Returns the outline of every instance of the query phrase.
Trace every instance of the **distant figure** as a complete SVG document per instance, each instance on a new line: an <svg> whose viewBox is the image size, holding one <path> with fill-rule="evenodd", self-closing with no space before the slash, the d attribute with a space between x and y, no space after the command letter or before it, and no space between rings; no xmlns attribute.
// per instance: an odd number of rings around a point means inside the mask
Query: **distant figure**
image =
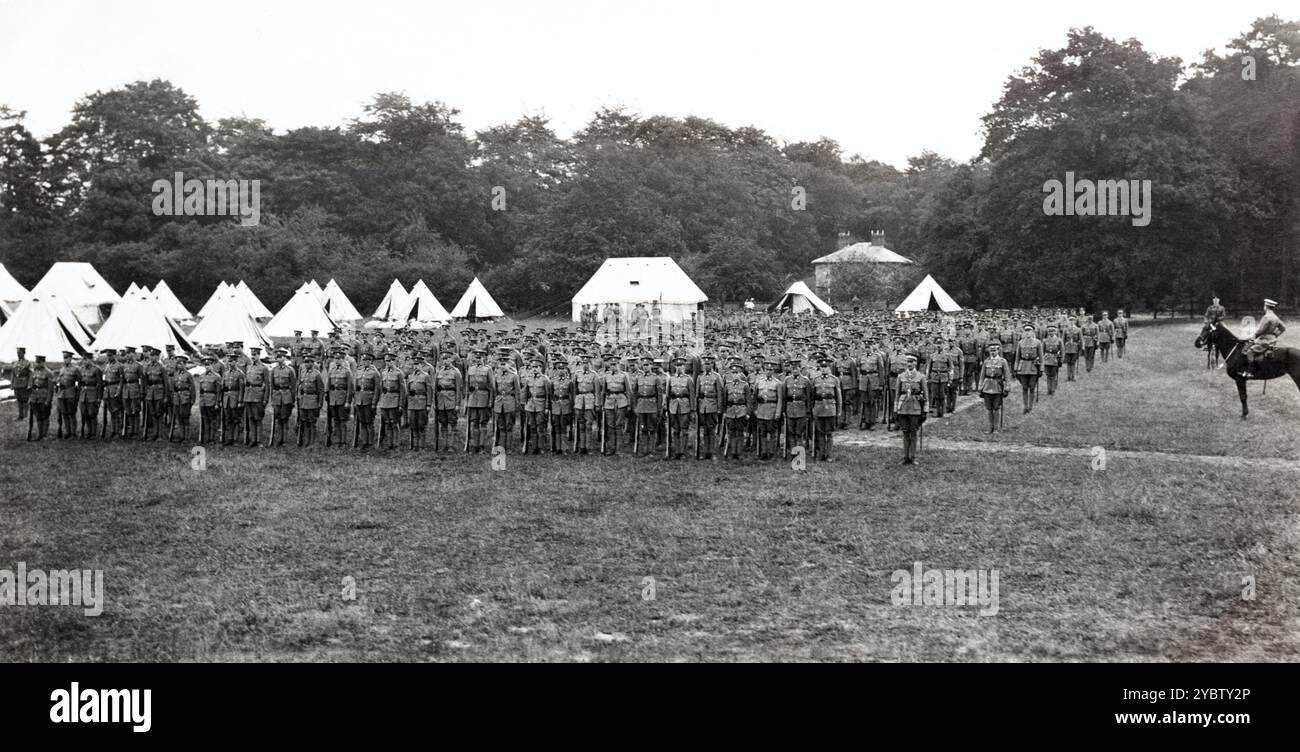
<svg viewBox="0 0 1300 752"><path fill-rule="evenodd" d="M1216 325L1226 317L1226 310L1220 303L1220 298L1216 296L1212 298L1212 304L1206 309L1205 316L1205 322L1208 324L1214 324Z"/></svg>
<svg viewBox="0 0 1300 752"><path fill-rule="evenodd" d="M744 303L744 309L747 311L753 310L755 307L754 299L752 297L747 299Z"/></svg>

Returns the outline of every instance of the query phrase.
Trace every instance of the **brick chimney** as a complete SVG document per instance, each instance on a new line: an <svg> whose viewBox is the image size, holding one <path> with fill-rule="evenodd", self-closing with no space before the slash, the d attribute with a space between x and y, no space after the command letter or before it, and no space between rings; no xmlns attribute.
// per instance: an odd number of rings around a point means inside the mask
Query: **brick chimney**
<svg viewBox="0 0 1300 752"><path fill-rule="evenodd" d="M852 234L846 231L842 231L838 233L836 250L843 249L854 242Z"/></svg>
<svg viewBox="0 0 1300 752"><path fill-rule="evenodd" d="M885 232L882 230L873 230L871 233L871 245L878 246L885 246Z"/></svg>

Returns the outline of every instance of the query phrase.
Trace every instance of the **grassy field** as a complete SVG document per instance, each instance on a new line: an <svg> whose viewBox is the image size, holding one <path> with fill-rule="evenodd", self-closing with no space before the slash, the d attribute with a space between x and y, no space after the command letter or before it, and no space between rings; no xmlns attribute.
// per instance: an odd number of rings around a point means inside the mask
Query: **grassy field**
<svg viewBox="0 0 1300 752"><path fill-rule="evenodd" d="M799 472L782 463L713 464L622 458L509 457L499 472L486 457L356 454L349 450L210 450L205 471L192 470L187 446L22 442L12 405L0 406L0 567L105 569L106 612L95 619L65 607L0 607L0 660L190 660L601 661L606 660L1137 661L1300 660L1300 479L1293 467L1200 466L1158 454L1112 461L1100 472L1081 457L927 451L920 466L902 467L894 447L840 447L836 462ZM1275 382L1242 423L1229 380L1204 373L1185 326L1143 328L1123 363L1107 363L1024 419L1013 409L1003 441L1295 458L1300 396L1293 385ZM999 570L999 613L988 617L966 607L894 607L891 574L916 562L938 568ZM979 439L980 412L972 409L926 426L933 436ZM1244 576L1255 577L1256 597L1242 598ZM344 598L344 577L355 581L355 600Z"/></svg>

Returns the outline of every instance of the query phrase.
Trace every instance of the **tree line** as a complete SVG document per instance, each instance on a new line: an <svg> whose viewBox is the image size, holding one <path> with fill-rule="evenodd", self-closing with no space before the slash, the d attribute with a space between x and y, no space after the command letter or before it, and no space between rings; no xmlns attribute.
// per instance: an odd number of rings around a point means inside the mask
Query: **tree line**
<svg viewBox="0 0 1300 752"><path fill-rule="evenodd" d="M220 281L243 279L275 310L303 280L335 278L363 310L379 301L394 276L409 284L422 277L448 307L477 274L509 312L560 310L591 273L609 256L673 256L714 301L774 298L788 282L812 276L810 260L835 250L838 233L884 230L892 249L915 259L962 303L977 307L1060 305L1152 309L1220 295L1230 305L1252 306L1265 295L1295 305L1300 277L1300 25L1272 15L1192 64L1150 53L1136 40L1116 41L1091 28L1071 29L1062 48L1042 51L1009 77L983 121L984 148L965 163L925 150L899 167L844 153L835 140L781 143L757 127L728 127L703 117L674 118L604 108L570 138L560 138L540 116L467 133L449 105L381 92L348 123L276 132L260 119L241 117L207 121L194 98L166 80L140 81L80 98L66 127L39 139L24 126L24 113L0 103L0 262L29 286L56 260L90 260L116 288L165 279L186 303L197 307ZM260 224L245 228L237 218L156 216L151 185L179 173L190 179L260 180ZM1051 216L1044 211L1044 183L1070 173L1092 179L1152 181L1151 222L1139 228L1122 216Z"/></svg>

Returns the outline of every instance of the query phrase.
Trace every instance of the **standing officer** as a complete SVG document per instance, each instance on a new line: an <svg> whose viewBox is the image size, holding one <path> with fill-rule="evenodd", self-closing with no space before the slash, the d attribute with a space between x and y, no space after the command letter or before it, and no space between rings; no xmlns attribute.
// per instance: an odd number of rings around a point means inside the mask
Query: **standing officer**
<svg viewBox="0 0 1300 752"><path fill-rule="evenodd" d="M573 404L575 412L575 447L577 454L588 455L590 443L590 434L594 430L595 422L601 412L600 407L601 389L603 380L600 374L591 368L591 353L583 351L578 354L580 366L573 378Z"/></svg>
<svg viewBox="0 0 1300 752"><path fill-rule="evenodd" d="M918 360L915 355L909 354L905 357L906 369L899 376L895 411L903 437L904 456L903 464L916 464L917 435L927 416L926 399L927 378L916 369Z"/></svg>
<svg viewBox="0 0 1300 752"><path fill-rule="evenodd" d="M1015 362L1014 371L1022 387L1022 403L1026 414L1032 410L1036 395L1037 383L1042 371L1043 351L1043 343L1034 336L1034 328L1030 323L1023 326L1024 334L1017 346L1014 354Z"/></svg>
<svg viewBox="0 0 1300 752"><path fill-rule="evenodd" d="M1100 330L1097 324L1089 316L1080 327L1081 345L1085 359L1087 373L1093 370L1095 356Z"/></svg>
<svg viewBox="0 0 1300 752"><path fill-rule="evenodd" d="M265 407L269 400L270 384L270 370L261 357L261 347L251 347L252 358L245 371L242 398L245 424L245 446L260 447L262 421L265 416Z"/></svg>
<svg viewBox="0 0 1300 752"><path fill-rule="evenodd" d="M1067 381L1076 381L1077 361L1082 349L1082 331L1075 318L1071 317L1062 334L1064 360L1067 370Z"/></svg>
<svg viewBox="0 0 1300 752"><path fill-rule="evenodd" d="M525 422L525 441L522 448L522 453L541 454L541 438L547 425L552 391L552 382L544 372L544 359L538 355L530 360L528 373L521 379L521 392L524 398L523 415Z"/></svg>
<svg viewBox="0 0 1300 752"><path fill-rule="evenodd" d="M859 360L858 373L858 390L861 403L860 429L871 430L877 420L883 392L883 378L887 368L885 358L879 344L874 338L868 341L868 352Z"/></svg>
<svg viewBox="0 0 1300 752"><path fill-rule="evenodd" d="M972 325L964 322L960 336L957 340L957 345L962 354L962 375L960 391L960 395L968 395L979 372L979 365L982 354L980 347L972 331Z"/></svg>
<svg viewBox="0 0 1300 752"><path fill-rule="evenodd" d="M739 357L732 356L729 362L729 373L724 379L725 410L723 417L725 421L724 459L739 458L743 445L750 412L750 403L752 398L750 382L741 371L741 362Z"/></svg>
<svg viewBox="0 0 1300 752"><path fill-rule="evenodd" d="M101 435L106 435L110 438L115 438L120 435L122 428L122 412L123 408L122 395L122 364L118 361L117 352L111 348L106 348L101 352L105 357L105 364L102 369L104 409L104 421L105 425L101 427Z"/></svg>
<svg viewBox="0 0 1300 752"><path fill-rule="evenodd" d="M361 363L356 373L354 384L353 404L355 404L354 429L358 444L362 450L368 450L374 441L374 424L380 392L380 371L375 367L373 351L362 351L360 357Z"/></svg>
<svg viewBox="0 0 1300 752"><path fill-rule="evenodd" d="M97 425L101 400L103 395L103 372L89 354L82 359L79 369L81 375L79 389L81 421L81 429L78 436L83 439L92 439L96 437L99 431Z"/></svg>
<svg viewBox="0 0 1300 752"><path fill-rule="evenodd" d="M327 447L336 444L340 446L346 445L347 427L354 384L354 375L344 359L342 347L334 347L331 352L331 360L324 374L324 379L326 387L325 402L327 413Z"/></svg>
<svg viewBox="0 0 1300 752"><path fill-rule="evenodd" d="M28 432L28 440L41 441L48 431L48 423L56 386L56 376L46 365L46 356L37 354L31 370L31 390L29 395ZM34 439L32 435L32 425L34 421L37 432Z"/></svg>
<svg viewBox="0 0 1300 752"><path fill-rule="evenodd" d="M221 394L223 387L223 377L221 372L214 368L215 356L209 351L202 354L201 361L205 370L197 379L197 398L200 415L200 444L206 444L215 441L217 437L217 426L220 419Z"/></svg>
<svg viewBox="0 0 1300 752"><path fill-rule="evenodd" d="M467 422L467 437L465 451L481 452L483 445L483 435L492 413L494 385L494 372L485 362L487 351L481 348L476 348L471 351L471 362L466 371L466 385L467 391L465 403Z"/></svg>
<svg viewBox="0 0 1300 752"><path fill-rule="evenodd" d="M63 354L64 362L56 377L57 389L56 393L58 426L57 435L58 439L72 439L76 429L76 414L80 381L81 377L80 370L73 362L74 353L66 350Z"/></svg>
<svg viewBox="0 0 1300 752"><path fill-rule="evenodd" d="M1056 389L1059 370L1063 355L1064 342L1059 335L1056 324L1049 324L1046 336L1042 341L1042 364L1048 387L1049 396L1053 395Z"/></svg>
<svg viewBox="0 0 1300 752"><path fill-rule="evenodd" d="M32 364L25 358L26 348L19 346L16 350L17 358L12 367L11 376L11 385L14 391L17 402L18 410L17 420L21 421L27 417L29 399L31 387L31 378Z"/></svg>
<svg viewBox="0 0 1300 752"><path fill-rule="evenodd" d="M303 365L297 379L297 398L298 434L297 445L311 447L314 443L317 423L325 392L324 378L317 366L317 359L313 350L305 345L302 354Z"/></svg>
<svg viewBox="0 0 1300 752"><path fill-rule="evenodd" d="M696 397L696 408L699 434L697 450L697 454L705 459L713 459L714 434L720 424L724 386L723 378L716 370L716 357L711 353L704 353L702 357L702 371L696 379L695 391Z"/></svg>
<svg viewBox="0 0 1300 752"><path fill-rule="evenodd" d="M1009 383L1012 377L1009 363L1001 357L1000 344L990 342L988 355L981 367L980 393L988 413L989 423L989 434L994 433L997 428L1005 396L1009 391Z"/></svg>
<svg viewBox="0 0 1300 752"><path fill-rule="evenodd" d="M508 452L510 437L514 429L514 420L519 407L520 383L518 373L511 364L511 347L501 347L498 353L498 364L493 373L495 390L493 404L494 433L492 446L503 445ZM505 435L505 444L501 443L501 436Z"/></svg>
<svg viewBox="0 0 1300 752"><path fill-rule="evenodd" d="M817 357L820 372L811 379L810 388L814 399L812 415L814 419L814 455L817 460L831 461L830 453L836 421L843 405L839 380L829 372L833 361L827 354L819 353Z"/></svg>
<svg viewBox="0 0 1300 752"><path fill-rule="evenodd" d="M935 417L943 418L946 404L946 392L953 365L948 352L942 345L942 340L941 336L936 336L934 346L926 365L926 372L922 373L928 383L929 391L930 407L934 412Z"/></svg>
<svg viewBox="0 0 1300 752"><path fill-rule="evenodd" d="M810 415L811 395L811 381L801 370L801 359L796 355L787 360L790 372L782 381L782 405L784 410L785 428L785 450L788 454L795 445L803 445L807 451L808 423Z"/></svg>
<svg viewBox="0 0 1300 752"><path fill-rule="evenodd" d="M642 435L646 435L646 439L637 438L638 443L642 442L653 450L657 445L659 416L661 407L665 401L664 380L654 368L654 357L647 355L642 358L643 371L633 378L633 390L636 396L634 411L635 427Z"/></svg>
<svg viewBox="0 0 1300 752"><path fill-rule="evenodd" d="M1114 340L1117 358L1122 359L1124 354L1125 347L1128 336L1129 321L1126 317L1123 309L1118 309L1114 322Z"/></svg>
<svg viewBox="0 0 1300 752"><path fill-rule="evenodd" d="M288 360L290 353L288 349L281 347L276 350L276 364L269 370L270 392L270 402L272 410L273 428L270 443L276 446L283 446L287 432L288 423L291 418L297 391L298 371ZM300 341L302 332L297 332Z"/></svg>
<svg viewBox="0 0 1300 752"><path fill-rule="evenodd" d="M839 356L833 365L833 372L839 377L841 393L843 397L843 409L838 418L838 428L845 430L848 426L848 416L859 408L859 399L858 388L859 368L857 360L849 356L847 345L841 344L839 348Z"/></svg>
<svg viewBox="0 0 1300 752"><path fill-rule="evenodd" d="M431 364L427 361L428 351L417 349L414 354L415 358L405 380L406 406L407 422L410 433L410 448L416 450L424 449L430 408L435 392L435 379Z"/></svg>
<svg viewBox="0 0 1300 752"><path fill-rule="evenodd" d="M1103 310L1098 326L1098 344L1100 351L1102 363L1108 362L1110 347L1114 339L1114 323L1110 320L1108 311Z"/></svg>
<svg viewBox="0 0 1300 752"><path fill-rule="evenodd" d="M173 356L174 370L169 380L171 387L171 423L169 429L169 441L184 443L189 442L189 428L192 409L198 389L196 378L188 370L188 357L184 352ZM180 428L180 439L174 438L176 427Z"/></svg>
<svg viewBox="0 0 1300 752"><path fill-rule="evenodd" d="M779 422L784 410L784 384L776 375L777 362L772 359L766 359L763 364L763 372L753 381L753 391L755 404L754 411L756 422L758 453L760 460L772 459L779 440ZM853 370L856 372L856 361Z"/></svg>
<svg viewBox="0 0 1300 752"><path fill-rule="evenodd" d="M454 365L455 351L449 346L441 351L438 366L434 375L435 443L435 451L450 452L455 433L458 414L464 399L465 385L461 370Z"/></svg>
<svg viewBox="0 0 1300 752"><path fill-rule="evenodd" d="M564 443L573 428L574 412L574 397L576 393L575 380L570 368L568 360L557 352L554 357L554 367L548 375L551 382L550 421L550 434L553 454L564 454Z"/></svg>
<svg viewBox="0 0 1300 752"><path fill-rule="evenodd" d="M134 347L126 346L120 354L122 361L122 398L124 418L123 437L134 439L139 428L140 415L144 393L143 382L143 366L136 358Z"/></svg>
<svg viewBox="0 0 1300 752"><path fill-rule="evenodd" d="M691 424L691 417L695 410L697 381L686 372L687 359L683 356L679 355L673 358L673 374L668 377L666 382L664 411L668 417L668 455L676 459L683 459L687 442L687 437Z"/></svg>
<svg viewBox="0 0 1300 752"><path fill-rule="evenodd" d="M149 346L146 350L147 361L142 370L142 378L144 386L144 409L147 414L146 424L143 431L143 438L154 440L160 440L164 416L171 408L171 378L168 368L159 361L160 350Z"/></svg>
<svg viewBox="0 0 1300 752"><path fill-rule="evenodd" d="M227 352L227 366L222 374L221 395L222 417L222 446L229 446L234 444L241 429L241 421L243 414L244 372L239 366L240 350L232 349Z"/></svg>
<svg viewBox="0 0 1300 752"><path fill-rule="evenodd" d="M602 434L603 450L605 454L618 455L620 429L623 423L626 410L629 406L632 383L629 375L621 369L620 359L614 354L609 360L609 371L602 375L600 384L602 423Z"/></svg>
<svg viewBox="0 0 1300 752"><path fill-rule="evenodd" d="M378 398L375 402L381 424L378 446L383 449L395 449L400 427L402 415L407 403L406 394L406 375L396 364L397 353L387 349L384 354L384 367L379 373Z"/></svg>

